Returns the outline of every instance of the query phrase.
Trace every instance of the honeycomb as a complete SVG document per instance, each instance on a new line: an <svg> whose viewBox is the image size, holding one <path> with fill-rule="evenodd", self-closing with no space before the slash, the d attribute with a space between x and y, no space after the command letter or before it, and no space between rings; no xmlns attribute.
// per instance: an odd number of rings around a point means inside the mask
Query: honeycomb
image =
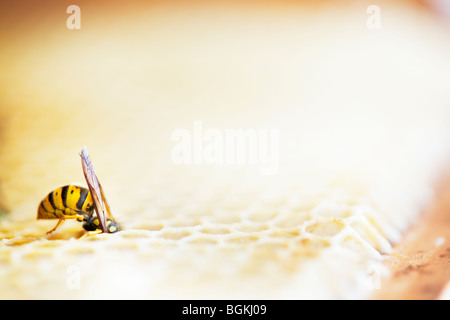
<svg viewBox="0 0 450 320"><path fill-rule="evenodd" d="M202 195L204 203L210 203L201 208L191 206L199 196L195 192L186 194L186 200L180 207L159 214L149 213L149 217L123 224L123 231L116 234L101 234L78 240L82 233L80 224L74 221L66 221L63 227L49 237L44 236L53 223L29 221L2 221L1 232L0 266L2 273L2 298L52 299L57 298L117 298L184 299L193 297L202 299L247 298L269 299L278 298L341 298L343 288L355 285L352 281L367 282L362 288L370 289L371 270L381 273L381 253L388 253L391 248L389 241L389 226L371 206L362 202L348 202L321 196L296 199L297 190L274 195L268 200L266 186L254 190L251 204L236 198L236 193L226 194L227 188L214 190L223 195L218 203ZM39 287L37 292L29 287Z"/></svg>
<svg viewBox="0 0 450 320"><path fill-rule="evenodd" d="M114 197L109 197L122 190L121 184L105 187L115 216L124 230L115 234L101 234L78 240L83 233L80 222L68 221L48 238L45 234L57 221L38 221L24 213L35 211L36 202L22 203L0 224L1 242L2 298L76 298L221 299L263 299L360 298L375 289L379 280L387 272L381 263L384 255L391 252L391 243L400 237L400 232L386 214L371 201L363 187L355 182L335 181L318 185L318 176L297 175L293 180L292 170L288 175L261 176L257 170L215 167L172 167L162 170L165 184L158 188L154 187L162 182L159 176L141 182L138 193L124 199L131 202L125 204ZM195 189L187 183L178 185L178 181L195 181Z"/></svg>

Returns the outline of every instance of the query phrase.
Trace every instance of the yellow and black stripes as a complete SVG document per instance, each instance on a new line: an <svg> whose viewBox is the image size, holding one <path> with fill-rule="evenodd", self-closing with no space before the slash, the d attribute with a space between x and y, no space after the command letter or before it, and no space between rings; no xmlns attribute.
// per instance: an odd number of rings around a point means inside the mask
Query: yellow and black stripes
<svg viewBox="0 0 450 320"><path fill-rule="evenodd" d="M48 194L41 202L38 209L37 219L64 219L79 218L80 214L84 216L94 209L94 202L88 189L73 185L66 185L66 186L58 188Z"/></svg>

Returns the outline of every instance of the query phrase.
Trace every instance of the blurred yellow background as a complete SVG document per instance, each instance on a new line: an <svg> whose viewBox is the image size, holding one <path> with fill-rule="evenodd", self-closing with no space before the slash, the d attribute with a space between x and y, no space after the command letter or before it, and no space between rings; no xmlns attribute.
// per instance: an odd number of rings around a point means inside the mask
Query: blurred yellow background
<svg viewBox="0 0 450 320"><path fill-rule="evenodd" d="M447 34L441 30L441 21L428 13L423 5L405 5L401 2L378 2L381 9L381 30L369 30L367 26L369 2L241 2L152 2L78 1L81 12L81 30L69 30L66 25L68 1L2 2L1 21L1 164L0 178L5 205L10 208L32 197L36 201L54 186L82 180L76 155L83 145L87 145L105 185L117 187L111 198L124 198L119 186L139 187L140 180L151 179L155 162L170 163L171 134L177 127L192 130L195 119L202 121L205 128L271 128L282 129L280 143L280 172L316 165L322 170L360 170L375 170L377 157L393 170L403 170L394 155L385 159L376 154L380 150L409 148L418 155L441 150L432 145L442 143L427 136L428 130L443 137L447 118L448 67L449 63ZM415 142L433 150L414 149Z"/></svg>

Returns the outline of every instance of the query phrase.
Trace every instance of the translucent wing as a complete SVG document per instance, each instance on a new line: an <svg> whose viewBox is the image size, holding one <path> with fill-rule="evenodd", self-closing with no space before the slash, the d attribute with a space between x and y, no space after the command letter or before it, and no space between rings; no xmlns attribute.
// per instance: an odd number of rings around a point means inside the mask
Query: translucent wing
<svg viewBox="0 0 450 320"><path fill-rule="evenodd" d="M106 217L110 219L115 221L111 213L111 211L105 195L102 187L100 183L99 184L101 195L101 199L103 200L106 210Z"/></svg>
<svg viewBox="0 0 450 320"><path fill-rule="evenodd" d="M106 216L111 215L109 206L107 202L102 188L95 174L91 160L86 147L84 146L80 154L82 162L82 166L84 175L89 189L95 204L95 210L97 214L102 232L108 232L107 227Z"/></svg>

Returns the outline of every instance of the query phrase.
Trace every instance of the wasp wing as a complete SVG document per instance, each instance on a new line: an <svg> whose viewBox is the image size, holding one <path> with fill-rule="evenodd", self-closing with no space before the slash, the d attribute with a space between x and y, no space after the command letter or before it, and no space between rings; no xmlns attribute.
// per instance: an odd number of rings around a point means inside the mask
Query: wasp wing
<svg viewBox="0 0 450 320"><path fill-rule="evenodd" d="M100 183L99 184L101 195L101 197L105 205L106 211L106 217L114 221L115 221L111 213L111 211L105 195L102 187Z"/></svg>
<svg viewBox="0 0 450 320"><path fill-rule="evenodd" d="M106 217L107 211L109 215L109 205L103 201L104 197L104 194L97 177L95 174L91 160L86 147L84 146L80 154L82 160L82 164L83 172L91 194L95 204L95 210L97 214L102 232L107 232L107 226Z"/></svg>

